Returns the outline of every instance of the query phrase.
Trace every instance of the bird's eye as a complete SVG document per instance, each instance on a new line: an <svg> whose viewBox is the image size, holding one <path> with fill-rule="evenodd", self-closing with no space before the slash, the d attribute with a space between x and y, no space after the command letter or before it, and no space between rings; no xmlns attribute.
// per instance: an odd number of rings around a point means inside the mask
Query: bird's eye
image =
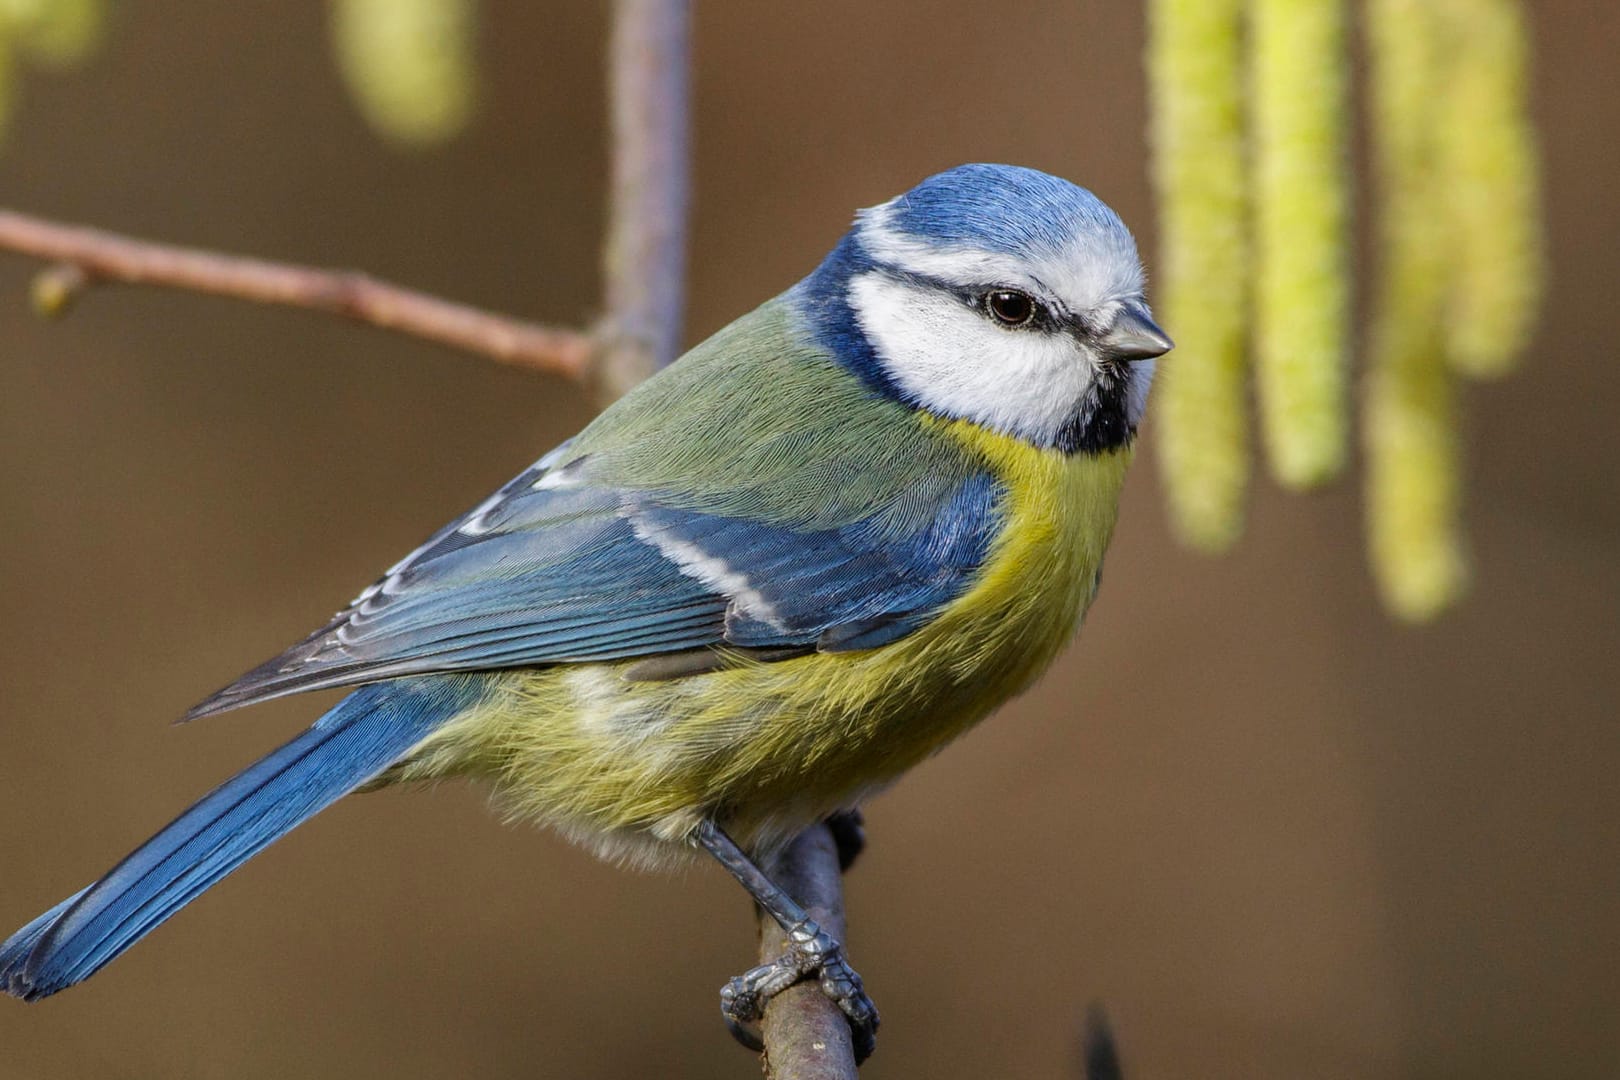
<svg viewBox="0 0 1620 1080"><path fill-rule="evenodd" d="M1035 317L1038 307L1036 301L1026 293L1014 290L1003 289L989 292L985 297L986 308L997 321L1006 326L1015 327L1027 325Z"/></svg>

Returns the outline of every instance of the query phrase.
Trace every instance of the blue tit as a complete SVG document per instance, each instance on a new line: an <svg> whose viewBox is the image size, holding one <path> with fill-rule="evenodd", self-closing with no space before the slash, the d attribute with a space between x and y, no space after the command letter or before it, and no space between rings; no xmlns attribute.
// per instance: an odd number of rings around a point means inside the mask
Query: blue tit
<svg viewBox="0 0 1620 1080"><path fill-rule="evenodd" d="M865 212L812 274L688 352L402 560L315 633L195 706L195 718L306 690L358 687L302 734L217 788L98 880L32 922L0 946L0 987L22 999L41 999L90 976L272 841L349 792L459 775L487 780L512 815L545 823L611 859L657 866L706 849L791 933L792 952L729 983L721 995L728 1020L746 1026L776 989L816 975L868 1045L878 1015L840 949L757 865L807 825L855 807L1033 682L1074 633L1093 597L1156 359L1172 345L1150 316L1135 242L1116 214L1087 190L1029 168L979 164L957 167Z"/></svg>

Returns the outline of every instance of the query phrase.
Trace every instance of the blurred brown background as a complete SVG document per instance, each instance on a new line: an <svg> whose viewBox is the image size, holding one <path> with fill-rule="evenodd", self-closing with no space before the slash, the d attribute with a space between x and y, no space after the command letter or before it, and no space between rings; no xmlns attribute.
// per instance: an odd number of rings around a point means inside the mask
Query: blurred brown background
<svg viewBox="0 0 1620 1080"><path fill-rule="evenodd" d="M1534 3L1554 282L1540 340L1523 375L1467 392L1477 594L1432 629L1398 629L1378 611L1363 566L1355 481L1314 499L1284 498L1262 483L1238 554L1210 561L1171 545L1148 461L1133 474L1103 593L1080 644L1038 688L871 807L872 849L850 881L854 956L885 1013L882 1045L866 1076L1072 1078L1085 1004L1107 1002L1131 1077L1605 1077L1620 1074L1616 763L1620 763L1620 438L1616 438L1620 7ZM102 290L59 326L40 325L22 303L32 264L4 256L0 272L0 933L96 876L193 798L307 722L324 703L301 698L177 730L166 725L196 699L305 632L419 539L579 426L592 410L574 387L326 319L182 295ZM476 789L453 787L348 800L266 853L86 986L35 1007L0 1000L0 1073L7 1077L748 1077L757 1070L718 1025L715 990L752 956L751 918L735 886L711 869L673 878L624 875L542 833L497 825ZM602 194L604 14L596 4L489 3L484 36L485 108L470 134L444 151L412 157L385 148L359 122L335 76L319 4L119 4L107 48L84 73L33 77L0 162L0 204L187 243L359 268L496 308L576 324L593 310ZM1030 163L1094 187L1152 244L1138 4L833 3L785 5L708 0L696 25L697 164L689 338L695 340L805 273L861 207L963 159Z"/></svg>

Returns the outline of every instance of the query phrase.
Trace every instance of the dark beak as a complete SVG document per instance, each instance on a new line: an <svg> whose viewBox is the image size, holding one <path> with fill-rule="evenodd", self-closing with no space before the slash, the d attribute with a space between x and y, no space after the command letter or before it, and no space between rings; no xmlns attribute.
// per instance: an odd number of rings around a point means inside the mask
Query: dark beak
<svg viewBox="0 0 1620 1080"><path fill-rule="evenodd" d="M1096 343L1103 353L1111 358L1126 361L1156 358L1173 349L1174 343L1152 319L1145 306L1132 300L1123 306L1110 329L1096 337Z"/></svg>

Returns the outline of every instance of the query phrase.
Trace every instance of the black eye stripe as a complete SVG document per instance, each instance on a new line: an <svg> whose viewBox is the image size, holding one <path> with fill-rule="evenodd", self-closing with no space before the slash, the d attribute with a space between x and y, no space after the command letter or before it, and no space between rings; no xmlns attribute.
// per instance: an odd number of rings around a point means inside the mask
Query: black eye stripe
<svg viewBox="0 0 1620 1080"><path fill-rule="evenodd" d="M948 281L929 275L890 266L880 267L889 277L953 295L964 304L1004 329L1048 331L1062 329L1080 329L1079 321L1055 308L1048 302L1021 287L994 283L986 283L966 285ZM1032 317L1021 325L1011 325L999 319L989 310L988 301L990 294L1012 292L1028 297L1034 308Z"/></svg>

